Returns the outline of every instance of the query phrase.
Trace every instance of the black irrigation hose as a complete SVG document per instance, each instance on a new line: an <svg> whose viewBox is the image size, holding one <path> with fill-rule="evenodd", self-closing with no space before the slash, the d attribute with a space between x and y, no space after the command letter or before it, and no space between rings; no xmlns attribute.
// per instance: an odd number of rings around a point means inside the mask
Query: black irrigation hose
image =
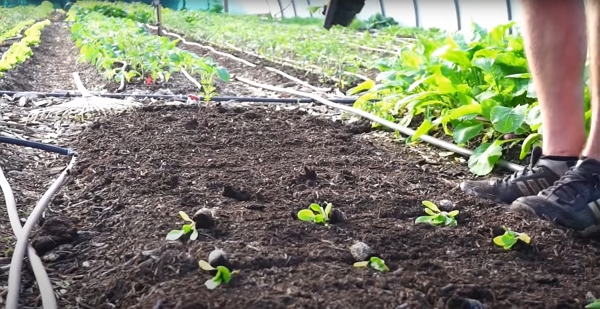
<svg viewBox="0 0 600 309"><path fill-rule="evenodd" d="M14 138L6 137L0 137L0 143L4 143L33 148L42 150L68 156L71 156L75 154L73 150L68 148L63 148L43 143Z"/></svg>
<svg viewBox="0 0 600 309"><path fill-rule="evenodd" d="M257 97L218 96L209 98L212 102L225 102L229 101L242 102L269 103L314 103L318 102L309 98L279 98ZM94 93L95 96L120 99L128 97L158 99L166 99L186 102L189 96L187 95L168 95L146 94L109 93ZM31 92L9 91L0 91L0 95L6 95L10 96L27 94L45 97L55 97L59 98L64 97L77 97L82 95L78 93L62 92ZM330 99L328 100L339 104L350 105L354 104L357 98L339 98L337 99ZM379 100L370 100L374 102Z"/></svg>

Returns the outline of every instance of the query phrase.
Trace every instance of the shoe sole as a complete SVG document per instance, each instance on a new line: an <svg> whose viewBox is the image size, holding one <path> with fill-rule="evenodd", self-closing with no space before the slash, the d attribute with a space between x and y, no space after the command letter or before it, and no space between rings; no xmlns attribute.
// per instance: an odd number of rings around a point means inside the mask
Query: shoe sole
<svg viewBox="0 0 600 309"><path fill-rule="evenodd" d="M461 183L459 187L465 193L472 196L483 199L498 203L505 204L511 204L511 202L508 202L500 199L496 196L485 192L480 192L476 191L474 187L469 185L465 183Z"/></svg>
<svg viewBox="0 0 600 309"><path fill-rule="evenodd" d="M524 215L529 217L534 218L550 221L559 226L567 228L573 231L580 236L584 237L588 237L600 232L600 225L593 225L586 228L582 230L578 230L567 226L561 225L557 223L553 220L548 220L545 215L540 215L531 207L519 201L514 201L510 206L510 210L513 212Z"/></svg>

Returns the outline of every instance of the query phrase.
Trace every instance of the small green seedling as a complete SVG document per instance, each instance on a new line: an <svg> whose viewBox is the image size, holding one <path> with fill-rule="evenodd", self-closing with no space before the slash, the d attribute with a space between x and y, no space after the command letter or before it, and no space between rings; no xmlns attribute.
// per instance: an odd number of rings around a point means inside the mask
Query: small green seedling
<svg viewBox="0 0 600 309"><path fill-rule="evenodd" d="M587 309L600 309L600 299L597 299L593 302L592 302L584 307Z"/></svg>
<svg viewBox="0 0 600 309"><path fill-rule="evenodd" d="M367 261L363 261L354 263L354 267L358 268L369 267L369 266L372 268L381 272L389 271L389 269L386 265L384 260L378 257L372 257Z"/></svg>
<svg viewBox="0 0 600 309"><path fill-rule="evenodd" d="M189 222L189 223L183 225L181 229L175 230L170 231L166 237L167 240L176 240L183 236L183 235L187 234L191 232L192 233L190 236L190 240L195 240L198 236L198 232L196 228L195 223L185 212L181 211L179 211L179 215L183 218L184 221Z"/></svg>
<svg viewBox="0 0 600 309"><path fill-rule="evenodd" d="M429 215L417 217L414 224L427 223L433 226L444 225L456 226L457 222L455 218L459 213L458 209L450 212L440 211L438 207L433 202L429 201L423 201L422 203L425 207L425 212Z"/></svg>
<svg viewBox="0 0 600 309"><path fill-rule="evenodd" d="M531 240L530 236L524 233L515 232L505 227L503 227L506 232L502 235L494 237L493 242L497 245L504 248L505 250L509 250L516 244L518 240L520 240L527 244L529 244Z"/></svg>
<svg viewBox="0 0 600 309"><path fill-rule="evenodd" d="M209 263L203 260L199 260L199 267L205 271L209 271L218 270L215 276L205 282L205 285L208 289L213 290L223 283L228 284L231 279L231 275L239 273L239 271L235 270L232 273L227 267L223 266L212 267Z"/></svg>
<svg viewBox="0 0 600 309"><path fill-rule="evenodd" d="M298 218L303 221L310 222L314 222L314 223L327 225L332 208L332 203L327 203L325 210L320 204L312 203L308 209L303 209L298 212Z"/></svg>

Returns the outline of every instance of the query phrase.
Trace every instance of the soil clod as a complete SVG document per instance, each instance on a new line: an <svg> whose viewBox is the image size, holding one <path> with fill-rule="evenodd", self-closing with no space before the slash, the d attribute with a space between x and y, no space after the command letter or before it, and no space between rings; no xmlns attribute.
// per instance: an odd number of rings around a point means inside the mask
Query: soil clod
<svg viewBox="0 0 600 309"><path fill-rule="evenodd" d="M203 229L208 229L214 226L215 226L215 222L214 209L203 208L199 210L194 214L192 219L195 223L196 228Z"/></svg>
<svg viewBox="0 0 600 309"><path fill-rule="evenodd" d="M77 237L77 229L71 219L64 217L47 217L45 220L43 225L32 241L32 246L40 256L42 255L58 246L69 243Z"/></svg>
<svg viewBox="0 0 600 309"><path fill-rule="evenodd" d="M483 305L478 300L466 298L458 297L454 297L449 299L446 305L446 309L484 309Z"/></svg>
<svg viewBox="0 0 600 309"><path fill-rule="evenodd" d="M230 185L226 185L223 190L222 196L234 199L238 201L248 201L252 199L253 195L248 191L238 188L236 188Z"/></svg>
<svg viewBox="0 0 600 309"><path fill-rule="evenodd" d="M350 251L352 255L356 261L366 261L370 259L371 257L376 256L376 252L369 246L366 243L362 242L356 242L350 247Z"/></svg>

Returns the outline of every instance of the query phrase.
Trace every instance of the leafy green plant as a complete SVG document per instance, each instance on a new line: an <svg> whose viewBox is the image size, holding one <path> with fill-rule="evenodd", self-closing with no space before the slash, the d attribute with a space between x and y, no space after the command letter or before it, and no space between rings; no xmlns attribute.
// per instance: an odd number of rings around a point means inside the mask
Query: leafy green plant
<svg viewBox="0 0 600 309"><path fill-rule="evenodd" d="M378 257L373 256L367 261L354 262L354 267L358 268L369 267L370 267L378 271L383 272L389 271L389 269L386 264L384 260Z"/></svg>
<svg viewBox="0 0 600 309"><path fill-rule="evenodd" d="M42 30L51 23L48 19L34 24L24 32L24 37L19 42L13 43L0 59L0 77L2 77L4 72L10 71L13 68L29 59L33 54L31 47L39 45Z"/></svg>
<svg viewBox="0 0 600 309"><path fill-rule="evenodd" d="M189 223L183 225L181 229L172 230L167 234L166 239L169 240L176 240L185 235L191 233L190 240L196 240L199 234L196 228L196 224L184 211L179 211L179 215L184 221Z"/></svg>
<svg viewBox="0 0 600 309"><path fill-rule="evenodd" d="M415 219L416 224L422 223L426 223L435 226L443 225L450 226L456 226L457 222L455 218L459 213L458 209L450 212L440 211L436 204L430 201L424 201L421 203L425 206L424 211L429 215L425 216L421 216Z"/></svg>
<svg viewBox="0 0 600 309"><path fill-rule="evenodd" d="M222 284L227 284L231 281L232 274L236 274L240 272L235 269L232 273L227 267L223 266L217 266L216 268L212 266L207 262L203 260L199 260L199 266L202 270L209 271L217 271L214 277L206 281L205 284L206 287L211 290L215 289Z"/></svg>
<svg viewBox="0 0 600 309"><path fill-rule="evenodd" d="M105 77L119 81L124 78L128 83L134 78L141 80L149 77L154 81L160 79L167 83L173 74L184 69L190 72L190 75L211 76L202 80L204 87L211 91L210 95L214 94L214 73L218 77L223 77L224 81L229 81L229 74L226 68L218 66L210 59L206 59L177 48L178 40L172 41L166 37L151 36L142 25L130 18L120 18L130 13L122 13L120 9L111 10L102 6L100 11L106 14L111 13L121 17L108 17L98 12L83 8L77 4L69 12L69 20L74 22L71 28L72 38L80 49L82 58L104 72ZM128 63L128 71L122 70L122 63Z"/></svg>
<svg viewBox="0 0 600 309"><path fill-rule="evenodd" d="M320 204L312 203L307 209L303 209L298 212L297 216L301 221L310 222L315 222L313 223L328 225L329 217L333 207L331 203L327 203L326 207L324 209Z"/></svg>
<svg viewBox="0 0 600 309"><path fill-rule="evenodd" d="M506 250L510 250L519 240L527 244L529 244L531 240L530 236L524 233L520 233L513 231L506 227L502 227L505 231L504 234L497 236L493 238L493 242L497 245L504 248Z"/></svg>

